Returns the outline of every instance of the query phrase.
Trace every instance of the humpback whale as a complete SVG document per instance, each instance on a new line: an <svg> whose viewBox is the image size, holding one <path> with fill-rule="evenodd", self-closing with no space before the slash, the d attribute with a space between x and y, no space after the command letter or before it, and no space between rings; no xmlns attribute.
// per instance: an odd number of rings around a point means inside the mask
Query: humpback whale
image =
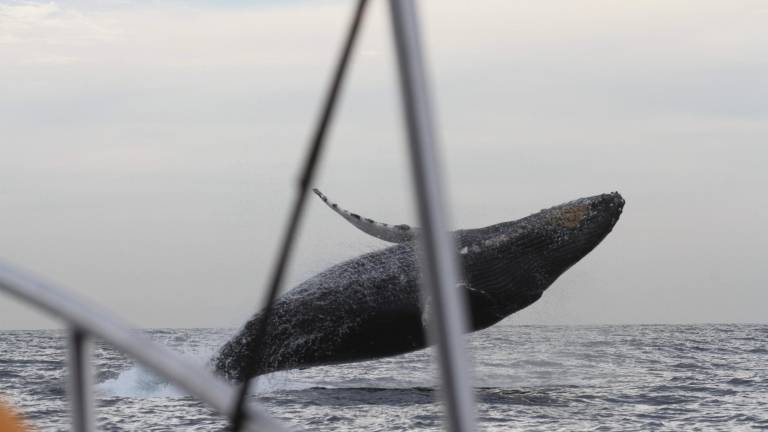
<svg viewBox="0 0 768 432"><path fill-rule="evenodd" d="M242 381L254 376L281 370L368 360L406 353L427 347L425 328L429 299L421 300L417 254L414 239L419 236L419 228L381 223L343 209L316 189L316 194L332 209L359 229L372 236L396 244L335 265L300 284L277 299L262 346L255 346L255 339L263 324L261 312L255 314L234 337L224 344L212 361L216 370L230 380ZM460 283L470 312L470 331L484 329L535 302L558 277L598 245L612 229L622 212L624 201L617 192L579 199L546 209L521 219L475 229L457 230L453 234L463 273Z"/></svg>

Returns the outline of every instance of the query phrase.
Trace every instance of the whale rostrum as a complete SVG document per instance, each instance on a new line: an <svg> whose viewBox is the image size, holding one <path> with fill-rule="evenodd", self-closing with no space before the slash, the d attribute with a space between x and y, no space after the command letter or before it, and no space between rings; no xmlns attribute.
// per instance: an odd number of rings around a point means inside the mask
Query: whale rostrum
<svg viewBox="0 0 768 432"><path fill-rule="evenodd" d="M273 313L261 346L256 346L256 339L263 326L262 313L256 313L235 336L226 343L211 361L217 371L231 380L241 381L253 376L281 370L368 360L419 350L427 346L423 316L427 315L419 291L419 271L414 239L419 233L415 228L405 230L358 216L343 209L315 190L324 202L359 229L373 236L396 244L340 263L308 279L278 298L273 305ZM597 246L613 228L623 209L624 201L618 192L579 199L546 209L521 219L480 228L453 231L456 249L463 272L460 284L471 318L471 331L486 328L535 302L558 277Z"/></svg>

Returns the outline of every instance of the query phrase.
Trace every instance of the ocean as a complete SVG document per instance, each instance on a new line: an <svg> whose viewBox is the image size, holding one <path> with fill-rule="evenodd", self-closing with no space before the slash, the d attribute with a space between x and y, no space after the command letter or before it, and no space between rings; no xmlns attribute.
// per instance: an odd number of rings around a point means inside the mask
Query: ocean
<svg viewBox="0 0 768 432"><path fill-rule="evenodd" d="M768 430L768 325L670 325L530 326L511 325L508 321L470 336L475 366L476 394L480 429L487 431L697 431L735 431ZM252 395L274 415L291 425L314 431L441 431L441 411L431 350L382 360L277 373L260 378ZM101 342L94 346L95 385L98 426L104 431L224 431L227 421ZM0 399L15 406L36 431L69 431L65 389L64 333L54 330L0 331ZM153 339L204 365L234 329L155 329L146 331Z"/></svg>

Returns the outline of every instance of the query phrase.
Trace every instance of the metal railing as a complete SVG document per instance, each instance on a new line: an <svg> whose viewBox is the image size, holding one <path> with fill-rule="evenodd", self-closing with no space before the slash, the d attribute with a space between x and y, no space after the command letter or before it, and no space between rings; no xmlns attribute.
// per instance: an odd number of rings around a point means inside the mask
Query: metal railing
<svg viewBox="0 0 768 432"><path fill-rule="evenodd" d="M91 337L101 338L118 350L126 354L223 415L230 416L236 411L237 393L235 388L209 371L190 362L164 346L139 333L101 308L89 304L75 294L0 262L0 288L20 299L64 321L69 329L68 346L69 374L68 397L73 420L73 430L88 432L93 430L93 406L91 398L92 390L88 385L91 376L87 340ZM287 431L288 429L256 405L248 405L248 430L264 430Z"/></svg>
<svg viewBox="0 0 768 432"><path fill-rule="evenodd" d="M475 429L474 395L467 352L463 335L468 327L467 313L458 284L459 276L455 244L448 231L447 215L442 188L443 180L438 159L437 141L421 45L418 22L414 2L406 0L392 0L390 3L407 128L419 219L422 225L420 264L422 276L422 288L431 297L432 317L429 329L432 339L436 342L448 423L451 431L469 431Z"/></svg>
<svg viewBox="0 0 768 432"><path fill-rule="evenodd" d="M430 338L436 343L449 430L467 432L475 429L474 397L470 369L463 336L467 326L467 317L457 282L459 278L455 248L449 235L432 109L422 51L417 12L413 0L389 0L415 191L415 195L422 232L418 239L422 289L431 303ZM68 391L74 431L93 431L93 402L91 397L88 340L92 337L100 338L229 418L234 429L285 431L289 430L255 404L246 403L249 382L237 389L209 371L190 363L167 348L154 342L104 311L89 304L75 295L0 262L0 288L64 321L69 328L68 351L69 380ZM334 109L367 1L360 0L319 121L299 183L298 193L273 273L264 308L268 312L279 290L314 171Z"/></svg>

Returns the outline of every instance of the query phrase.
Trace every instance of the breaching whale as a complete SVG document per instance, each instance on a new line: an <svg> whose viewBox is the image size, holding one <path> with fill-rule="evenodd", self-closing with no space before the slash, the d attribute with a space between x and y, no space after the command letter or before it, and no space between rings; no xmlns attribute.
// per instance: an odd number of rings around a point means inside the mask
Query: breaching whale
<svg viewBox="0 0 768 432"><path fill-rule="evenodd" d="M280 370L368 360L415 351L426 347L425 324L429 299L422 303L419 291L419 277L414 239L419 236L419 230L405 225L386 224L346 211L315 190L325 203L359 229L373 236L397 244L338 264L305 281L276 300L263 346L254 346L262 324L262 314L258 313L230 340L222 347L212 362L217 371L231 380L242 381L250 377ZM484 329L535 302L559 276L597 246L612 229L622 212L624 201L617 192L579 199L547 209L518 220L476 229L458 230L453 233L463 272L461 283L470 311L471 331Z"/></svg>

